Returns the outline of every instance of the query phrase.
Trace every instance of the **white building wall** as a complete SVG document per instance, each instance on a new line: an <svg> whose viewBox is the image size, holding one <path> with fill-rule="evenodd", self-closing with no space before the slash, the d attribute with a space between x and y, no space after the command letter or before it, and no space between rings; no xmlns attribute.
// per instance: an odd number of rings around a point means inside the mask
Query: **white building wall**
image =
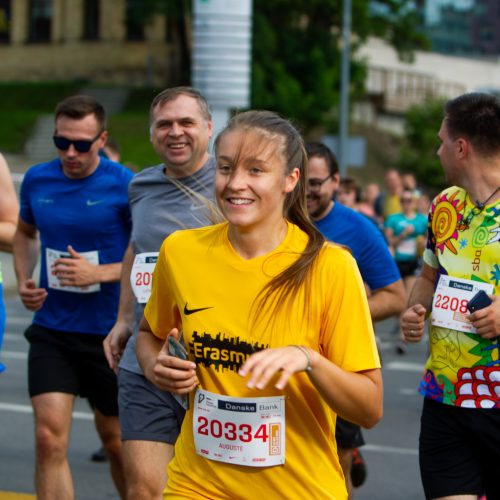
<svg viewBox="0 0 500 500"><path fill-rule="evenodd" d="M462 57L447 56L441 54L419 51L415 53L414 63L404 63L399 60L396 52L390 45L379 39L371 38L367 44L358 51L357 58L367 59L369 69L368 73L367 88L368 93L372 95L380 95L384 103L385 110L391 112L403 112L412 104L422 100L427 96L452 98L463 93L486 88L500 89L500 62Z"/></svg>

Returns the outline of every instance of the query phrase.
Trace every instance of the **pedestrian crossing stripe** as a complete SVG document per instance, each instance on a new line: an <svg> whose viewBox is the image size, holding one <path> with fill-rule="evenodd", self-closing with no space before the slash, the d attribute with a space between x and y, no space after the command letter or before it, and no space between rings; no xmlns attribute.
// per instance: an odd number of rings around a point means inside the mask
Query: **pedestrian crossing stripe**
<svg viewBox="0 0 500 500"><path fill-rule="evenodd" d="M36 500L36 496L31 494L18 493L12 492L4 492L0 491L0 500Z"/></svg>

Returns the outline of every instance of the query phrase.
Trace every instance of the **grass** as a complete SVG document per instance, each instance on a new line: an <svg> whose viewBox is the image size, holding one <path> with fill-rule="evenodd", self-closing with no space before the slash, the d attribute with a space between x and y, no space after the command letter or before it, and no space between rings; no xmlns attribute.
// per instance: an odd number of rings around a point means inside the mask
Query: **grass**
<svg viewBox="0 0 500 500"><path fill-rule="evenodd" d="M29 138L38 115L45 113L52 113L58 101L72 94L78 88L76 84L66 83L0 83L1 106L0 111L0 151L12 153L21 153L25 142Z"/></svg>
<svg viewBox="0 0 500 500"><path fill-rule="evenodd" d="M139 170L147 166L158 164L160 161L153 149L149 137L149 108L152 101L160 89L146 88L131 89L128 100L124 108L121 112L110 117L108 121L108 126L109 136L113 138L118 144L121 150L122 162L126 164L132 164Z"/></svg>
<svg viewBox="0 0 500 500"><path fill-rule="evenodd" d="M39 114L52 114L59 101L77 92L82 87L77 83L61 83L57 82L27 83L0 83L1 104L0 109L0 151L15 154L22 153L26 142L30 136ZM122 162L134 165L139 169L151 165L156 164L160 161L153 150L149 140L149 120L148 116L150 103L159 90L150 88L132 89L128 100L123 111L110 117L108 121L108 127L109 135L119 144L122 154Z"/></svg>
<svg viewBox="0 0 500 500"><path fill-rule="evenodd" d="M28 110L8 111L0 110L0 151L11 153L18 153L22 152L25 141L30 136L37 118L40 113Z"/></svg>
<svg viewBox="0 0 500 500"><path fill-rule="evenodd" d="M147 166L158 164L160 161L153 149L149 139L149 122L147 113L136 113L124 112L112 116L108 121L108 127L109 137L112 137L119 145L121 152L121 159L122 163L134 165L139 170Z"/></svg>

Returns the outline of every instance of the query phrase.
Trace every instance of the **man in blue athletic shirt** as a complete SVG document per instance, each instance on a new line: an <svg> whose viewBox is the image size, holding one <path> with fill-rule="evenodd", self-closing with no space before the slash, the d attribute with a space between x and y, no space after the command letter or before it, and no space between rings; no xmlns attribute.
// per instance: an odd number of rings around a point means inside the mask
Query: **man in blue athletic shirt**
<svg viewBox="0 0 500 500"><path fill-rule="evenodd" d="M404 287L397 267L380 230L365 216L332 200L339 183L339 174L337 161L332 151L322 143L312 142L305 145L308 155L308 188L307 197L308 211L316 226L328 240L344 245L350 248L360 270L361 275L368 288L368 300L372 321L379 321L400 313L405 306L406 298ZM336 433L339 458L345 475L349 496L352 497L351 469L353 458L359 459L359 451L354 451L364 443L360 427L338 417Z"/></svg>
<svg viewBox="0 0 500 500"><path fill-rule="evenodd" d="M101 342L114 323L118 307L121 264L130 236L131 225L127 189L133 173L121 165L100 157L99 152L107 140L105 109L91 97L80 95L61 101L56 108L54 141L59 157L54 160L30 167L22 182L20 216L14 240L14 261L20 297L27 309L35 312L32 325L24 333L30 344L28 363L28 383L35 419L36 460L35 483L37 499L74 498L74 490L67 457L67 449L74 401L77 394L87 398L95 410L95 424L109 459L112 477L122 498L125 492L118 417L116 376L107 364ZM40 251L41 262L39 284L32 278Z"/></svg>

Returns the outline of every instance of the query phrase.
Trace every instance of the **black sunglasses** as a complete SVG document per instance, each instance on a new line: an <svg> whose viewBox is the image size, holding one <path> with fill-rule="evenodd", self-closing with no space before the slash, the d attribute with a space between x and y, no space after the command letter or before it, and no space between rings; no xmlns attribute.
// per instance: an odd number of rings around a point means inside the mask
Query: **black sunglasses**
<svg viewBox="0 0 500 500"><path fill-rule="evenodd" d="M101 130L93 139L89 140L71 140L65 137L61 136L53 136L54 145L57 149L65 151L68 150L71 145L73 145L76 151L80 153L87 153L90 149L92 145L101 135L103 131Z"/></svg>

